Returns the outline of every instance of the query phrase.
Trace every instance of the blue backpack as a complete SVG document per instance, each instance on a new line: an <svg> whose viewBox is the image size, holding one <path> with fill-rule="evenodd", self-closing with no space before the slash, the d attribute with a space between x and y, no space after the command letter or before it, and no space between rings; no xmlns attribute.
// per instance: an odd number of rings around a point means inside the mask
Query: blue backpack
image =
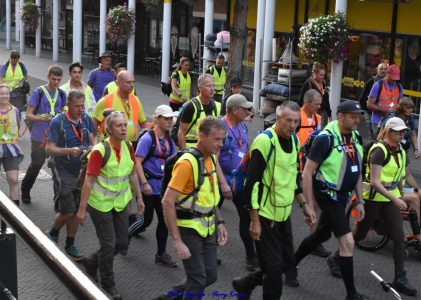
<svg viewBox="0 0 421 300"><path fill-rule="evenodd" d="M251 155L251 151L248 151L246 155L243 158L238 165L236 169L233 170L231 175L230 184L232 192L236 194L241 194L243 190L247 171L248 169ZM271 142L271 146L267 158L267 162L270 160L275 146ZM274 134L269 130L265 130L259 133L266 134L271 140ZM295 133L293 134L295 145L297 148L299 143L298 138Z"/></svg>

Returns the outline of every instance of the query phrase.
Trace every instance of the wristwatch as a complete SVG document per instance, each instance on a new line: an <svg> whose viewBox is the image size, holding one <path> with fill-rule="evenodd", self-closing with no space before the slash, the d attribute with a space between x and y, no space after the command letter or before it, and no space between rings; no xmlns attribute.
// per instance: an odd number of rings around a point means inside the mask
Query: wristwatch
<svg viewBox="0 0 421 300"><path fill-rule="evenodd" d="M218 220L216 224L218 225L223 224L225 224L225 221L224 220L220 220L219 221Z"/></svg>

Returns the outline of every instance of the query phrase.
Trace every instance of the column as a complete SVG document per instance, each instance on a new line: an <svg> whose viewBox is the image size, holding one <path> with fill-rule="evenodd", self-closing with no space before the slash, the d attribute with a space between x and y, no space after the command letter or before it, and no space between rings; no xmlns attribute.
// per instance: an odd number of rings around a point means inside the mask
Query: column
<svg viewBox="0 0 421 300"><path fill-rule="evenodd" d="M41 55L41 13L38 19L38 26L36 30L35 37L35 55L36 57L40 57ZM40 12L41 10L41 0L36 0L36 4L39 10Z"/></svg>
<svg viewBox="0 0 421 300"><path fill-rule="evenodd" d="M53 61L58 61L58 51L59 45L58 41L59 37L59 6L58 1L60 0L53 0L53 17L52 15L53 21L53 39L52 43L53 53Z"/></svg>
<svg viewBox="0 0 421 300"><path fill-rule="evenodd" d="M11 49L11 0L6 0L6 49L9 50Z"/></svg>
<svg viewBox="0 0 421 300"><path fill-rule="evenodd" d="M20 0L16 0L15 3L15 41L18 42L19 42L20 28L20 22L21 24L20 17Z"/></svg>
<svg viewBox="0 0 421 300"><path fill-rule="evenodd" d="M263 43L264 31L265 10L266 0L258 0L258 6L256 28L255 52L254 69L253 94L253 105L256 115L259 111L260 107L260 98L259 94L261 85L260 84L261 75L262 53L262 47Z"/></svg>
<svg viewBox="0 0 421 300"><path fill-rule="evenodd" d="M207 35L213 33L213 26L214 6L214 0L206 0L205 5L205 9L204 30L204 36L203 45ZM204 46L204 51L203 58L208 59L209 59L210 55L210 52L207 47ZM205 72L206 66L206 60L204 60L203 63L203 72Z"/></svg>
<svg viewBox="0 0 421 300"><path fill-rule="evenodd" d="M337 63L332 62L331 77L330 89L329 100L332 112L332 119L336 119L337 107L340 103L342 82L341 84L343 69L343 62ZM347 5L347 0L336 0L335 7L335 12L338 13L340 12L346 15Z"/></svg>
<svg viewBox="0 0 421 300"><path fill-rule="evenodd" d="M73 62L77 62L77 61L81 62L82 58L82 38L83 40L82 31L82 0L73 0Z"/></svg>
<svg viewBox="0 0 421 300"><path fill-rule="evenodd" d="M107 0L100 0L100 15L99 34L99 55L100 55L105 52L106 52L106 33L105 26L106 16L107 4Z"/></svg>
<svg viewBox="0 0 421 300"><path fill-rule="evenodd" d="M22 55L25 51L25 30L24 26L20 21L20 14L19 14L20 32L19 38L20 46L20 50L19 50ZM20 0L20 4L19 11L21 10L25 1L26 0Z"/></svg>
<svg viewBox="0 0 421 300"><path fill-rule="evenodd" d="M269 61L273 60L272 59L272 41L274 34L274 24L275 18L276 0L266 0L265 15L264 17L265 21L264 29L263 48L263 58L262 67L263 65L261 77L262 80L261 87L265 86L266 83L263 80L268 71L270 67Z"/></svg>
<svg viewBox="0 0 421 300"><path fill-rule="evenodd" d="M161 82L166 82L169 76L170 66L170 59L171 51L170 47L171 33L171 24L172 4L172 0L164 0L163 16L163 20L162 53L161 78Z"/></svg>
<svg viewBox="0 0 421 300"><path fill-rule="evenodd" d="M127 48L127 69L130 73L134 75L134 71L135 51L135 33L133 33L130 37L128 41ZM136 14L136 1L134 0L129 0L128 3L128 8L133 10Z"/></svg>

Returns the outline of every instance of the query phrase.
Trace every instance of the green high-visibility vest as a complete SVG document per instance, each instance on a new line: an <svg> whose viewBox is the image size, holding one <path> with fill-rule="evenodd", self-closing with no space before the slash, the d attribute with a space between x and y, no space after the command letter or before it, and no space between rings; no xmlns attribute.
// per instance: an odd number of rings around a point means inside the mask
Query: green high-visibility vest
<svg viewBox="0 0 421 300"><path fill-rule="evenodd" d="M219 75L218 71L217 71L215 66L212 66L210 69L210 73L213 76L215 85L215 90L216 94L221 95L224 93L224 90L226 82L226 72L224 67L223 66Z"/></svg>

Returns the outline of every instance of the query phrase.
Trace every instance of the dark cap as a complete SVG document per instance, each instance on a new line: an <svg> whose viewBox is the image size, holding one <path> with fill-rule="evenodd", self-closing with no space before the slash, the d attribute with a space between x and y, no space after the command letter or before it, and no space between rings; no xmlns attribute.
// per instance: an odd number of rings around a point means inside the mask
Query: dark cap
<svg viewBox="0 0 421 300"><path fill-rule="evenodd" d="M363 113L364 111L363 109L362 111L360 104L354 101L350 100L347 100L343 102L337 107L337 112L346 113Z"/></svg>
<svg viewBox="0 0 421 300"><path fill-rule="evenodd" d="M242 85L242 81L241 78L237 77L234 77L230 82L230 86L235 86Z"/></svg>
<svg viewBox="0 0 421 300"><path fill-rule="evenodd" d="M100 60L104 57L112 57L112 54L108 52L106 52L102 53L98 58L98 61L102 61Z"/></svg>

